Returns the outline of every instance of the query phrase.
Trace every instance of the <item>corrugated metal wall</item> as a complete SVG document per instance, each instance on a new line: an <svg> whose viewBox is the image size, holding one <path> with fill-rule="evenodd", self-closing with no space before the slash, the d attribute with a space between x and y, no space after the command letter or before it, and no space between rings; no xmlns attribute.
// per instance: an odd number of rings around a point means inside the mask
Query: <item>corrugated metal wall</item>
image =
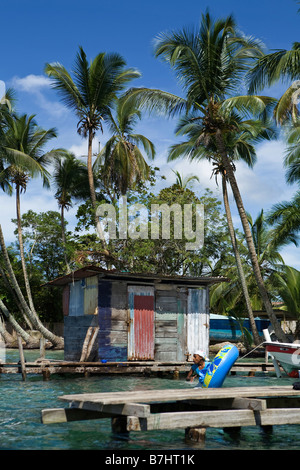
<svg viewBox="0 0 300 470"><path fill-rule="evenodd" d="M69 310L69 317L92 317L98 311L97 319L100 328L98 336L99 344L99 358L113 361L137 360L184 361L198 349L203 349L208 355L209 341L209 326L208 289L202 288L177 288L171 285L157 286L127 286L127 282L110 282L94 276L84 280L71 283L69 287L70 294L68 297L66 288L64 295L64 311ZM74 335L67 327L65 331L65 335Z"/></svg>
<svg viewBox="0 0 300 470"><path fill-rule="evenodd" d="M154 288L150 286L128 286L128 303L129 317L128 340L128 359L131 360L147 359L152 360L154 357ZM153 306L152 313L150 303L152 298L153 300ZM145 295L145 301L144 305L141 297ZM151 330L147 336L146 329ZM141 339L138 338L139 335L143 335ZM146 310L143 315L142 310ZM135 300L137 296L139 300Z"/></svg>
<svg viewBox="0 0 300 470"><path fill-rule="evenodd" d="M209 323L208 300L208 290L204 288L202 289L188 289L187 321L187 352L192 356L195 351L200 349L204 351L208 357L209 351Z"/></svg>
<svg viewBox="0 0 300 470"><path fill-rule="evenodd" d="M92 276L94 277L87 278L85 283L84 290L84 314L95 314L97 313L98 301L98 277L96 276Z"/></svg>
<svg viewBox="0 0 300 470"><path fill-rule="evenodd" d="M134 297L134 359L141 360L154 360L154 296L136 295Z"/></svg>
<svg viewBox="0 0 300 470"><path fill-rule="evenodd" d="M70 284L69 310L69 315L72 316L79 316L83 315L84 307L84 284L85 280L81 281L77 281L73 283Z"/></svg>
<svg viewBox="0 0 300 470"><path fill-rule="evenodd" d="M178 291L171 285L169 286L157 286L156 295L156 300L155 339L155 359L159 361L172 361L181 360L182 356L182 342L179 336L179 332L178 327L182 325L179 320L178 305Z"/></svg>
<svg viewBox="0 0 300 470"><path fill-rule="evenodd" d="M99 278L98 298L99 338L99 359L102 360L102 359L114 361L127 361L127 356L127 285L123 282L113 283L109 281L103 281Z"/></svg>
<svg viewBox="0 0 300 470"><path fill-rule="evenodd" d="M71 316L78 316L90 314L97 314L98 300L98 276L94 276L89 278L83 279L70 284L70 285L65 287L63 293L63 305L64 315L68 314Z"/></svg>

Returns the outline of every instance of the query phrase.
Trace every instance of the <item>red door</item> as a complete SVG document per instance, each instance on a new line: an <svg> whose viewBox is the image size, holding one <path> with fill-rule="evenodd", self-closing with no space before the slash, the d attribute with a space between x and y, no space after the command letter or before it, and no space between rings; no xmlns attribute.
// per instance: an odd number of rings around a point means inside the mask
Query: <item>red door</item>
<svg viewBox="0 0 300 470"><path fill-rule="evenodd" d="M134 298L134 359L139 360L154 360L154 297L147 295L135 295Z"/></svg>

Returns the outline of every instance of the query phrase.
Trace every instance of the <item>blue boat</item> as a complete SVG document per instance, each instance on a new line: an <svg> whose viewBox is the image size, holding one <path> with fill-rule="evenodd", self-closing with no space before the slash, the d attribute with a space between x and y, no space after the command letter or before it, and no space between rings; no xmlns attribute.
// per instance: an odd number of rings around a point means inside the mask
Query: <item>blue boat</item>
<svg viewBox="0 0 300 470"><path fill-rule="evenodd" d="M243 336L242 329L240 328L246 328L251 334L251 328L249 319L241 319L238 322L234 317L215 314L210 314L210 341L216 342L223 341L241 341ZM262 319L257 317L255 320L259 336L263 337L263 330L268 328L271 322L267 319Z"/></svg>

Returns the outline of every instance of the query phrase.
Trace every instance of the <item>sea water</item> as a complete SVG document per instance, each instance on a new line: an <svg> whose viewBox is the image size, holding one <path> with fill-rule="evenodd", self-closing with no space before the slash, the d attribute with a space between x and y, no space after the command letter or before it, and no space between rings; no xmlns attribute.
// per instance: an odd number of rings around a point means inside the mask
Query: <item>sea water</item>
<svg viewBox="0 0 300 470"><path fill-rule="evenodd" d="M179 379L132 376L108 376L102 375L86 377L75 375L52 375L49 381L43 381L42 375L27 374L27 379L23 382L21 374L0 374L0 450L109 450L120 451L149 450L161 451L196 450L195 444L185 442L184 429L165 431L131 432L128 437L112 435L110 419L83 421L54 424L41 424L41 413L42 409L68 407L67 403L58 399L64 394L124 391L134 390L177 389L192 388L191 383L185 381L183 376ZM273 426L273 433L266 433L257 426L243 427L239 435L233 437L219 428L207 429L205 443L201 446L202 450L300 450L300 425ZM228 375L222 387L234 387L292 385L295 380L287 377L277 378L274 373L258 373L253 377L243 376L241 372L236 375ZM15 362L19 359L17 350L7 350L6 355L7 362ZM38 358L38 351L24 351L25 359L29 362ZM49 352L45 355L49 359L63 359L62 353L58 351Z"/></svg>

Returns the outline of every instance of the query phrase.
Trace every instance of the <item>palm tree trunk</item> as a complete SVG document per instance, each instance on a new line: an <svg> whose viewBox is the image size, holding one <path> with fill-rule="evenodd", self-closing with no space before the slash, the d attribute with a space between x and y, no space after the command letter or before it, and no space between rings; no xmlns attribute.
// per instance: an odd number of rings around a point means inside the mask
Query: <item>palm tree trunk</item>
<svg viewBox="0 0 300 470"><path fill-rule="evenodd" d="M0 265L0 274L4 283L6 287L10 292L13 297L14 301L16 304L18 308L20 313L22 314L26 324L27 324L28 328L32 330L32 325L29 320L25 313L19 300L14 290L11 285L11 284L7 278L7 276L5 272Z"/></svg>
<svg viewBox="0 0 300 470"><path fill-rule="evenodd" d="M223 165L231 186L238 210L245 235L254 274L268 317L274 329L274 332L278 339L283 342L287 342L287 339L274 313L261 273L250 228L249 225L246 213L233 170L224 145L222 134L220 128L216 132L216 141Z"/></svg>
<svg viewBox="0 0 300 470"><path fill-rule="evenodd" d="M93 133L92 129L89 129L88 138L88 153L87 164L88 178L90 190L92 205L94 213L95 226L101 241L103 249L106 247L105 239L101 225L99 219L96 212L97 210L97 205L95 187L94 183L94 179L92 159L92 149L93 137Z"/></svg>
<svg viewBox="0 0 300 470"><path fill-rule="evenodd" d="M67 256L66 249L66 239L65 230L64 211L64 206L62 203L61 208L61 222L62 238L64 254L65 262L68 274L70 271L70 267Z"/></svg>
<svg viewBox="0 0 300 470"><path fill-rule="evenodd" d="M29 304L31 310L32 310L33 313L35 310L32 297L30 285L28 277L27 269L25 260L24 251L22 231L21 221L20 200L20 187L17 183L16 188L16 204L17 222L18 238L19 242L21 262L23 273L26 291Z"/></svg>
<svg viewBox="0 0 300 470"><path fill-rule="evenodd" d="M247 285L243 268L240 256L237 245L235 233L232 220L230 207L228 197L226 178L225 175L222 175L222 184L224 205L226 214L229 232L231 240L236 261L237 268L247 309L248 315L253 336L254 343L256 346L259 345L260 341L253 313Z"/></svg>
<svg viewBox="0 0 300 470"><path fill-rule="evenodd" d="M0 227L0 243L7 271L9 275L10 280L25 313L34 327L41 332L43 336L51 342L54 346L59 347L63 347L64 339L55 335L46 328L41 322L35 310L31 310L27 304L25 300L21 290L16 279L10 262L5 243L4 239L1 224Z"/></svg>
<svg viewBox="0 0 300 470"><path fill-rule="evenodd" d="M18 323L14 318L5 305L1 299L0 300L0 309L2 312L4 316L11 324L13 328L22 338L26 343L31 344L32 340L30 336ZM12 342L6 334L5 338L2 333L1 333L3 337L6 342Z"/></svg>
<svg viewBox="0 0 300 470"><path fill-rule="evenodd" d="M12 344L13 346L14 341L12 336L6 330L4 321L0 318L0 335L2 338L4 342L6 347L11 347ZM2 347L1 343L0 345L0 349ZM1 342L1 337L0 339L0 344ZM0 362L1 364L1 360Z"/></svg>

